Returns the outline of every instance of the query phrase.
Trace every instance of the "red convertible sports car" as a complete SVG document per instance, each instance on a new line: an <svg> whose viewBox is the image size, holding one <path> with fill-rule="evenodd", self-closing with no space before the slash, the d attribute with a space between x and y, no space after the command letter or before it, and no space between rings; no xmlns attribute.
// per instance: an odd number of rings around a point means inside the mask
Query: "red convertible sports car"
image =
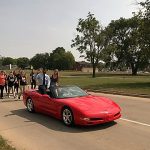
<svg viewBox="0 0 150 150"><path fill-rule="evenodd" d="M91 95L87 93L78 87L76 86L61 86L59 87L52 87L49 92L46 93L48 94L43 94L43 95L37 90L28 90L24 92L23 99L24 103L27 108L29 112L41 112L55 117L63 121L65 125L70 126L74 124L79 125L94 125L112 121L117 119L121 117L120 108L116 103L109 99L105 97Z"/></svg>

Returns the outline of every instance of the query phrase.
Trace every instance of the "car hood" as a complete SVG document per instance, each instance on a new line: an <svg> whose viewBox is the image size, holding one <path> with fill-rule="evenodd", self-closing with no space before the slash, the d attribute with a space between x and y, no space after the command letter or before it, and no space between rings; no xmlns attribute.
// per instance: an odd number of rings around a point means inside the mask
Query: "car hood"
<svg viewBox="0 0 150 150"><path fill-rule="evenodd" d="M73 98L69 98L65 100L65 102L73 107L82 111L87 111L93 113L99 112L102 111L107 111L105 110L109 111L112 110L116 108L120 109L118 105L116 103L109 99L105 97L97 96L90 95L88 96Z"/></svg>

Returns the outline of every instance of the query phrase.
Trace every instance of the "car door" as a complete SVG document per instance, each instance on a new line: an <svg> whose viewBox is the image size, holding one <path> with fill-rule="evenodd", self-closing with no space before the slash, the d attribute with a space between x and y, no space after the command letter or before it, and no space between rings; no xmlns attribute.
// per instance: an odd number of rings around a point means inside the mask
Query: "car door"
<svg viewBox="0 0 150 150"><path fill-rule="evenodd" d="M34 106L37 111L43 111L43 104L41 100L42 100L42 96L39 92L35 92L32 96L34 104Z"/></svg>
<svg viewBox="0 0 150 150"><path fill-rule="evenodd" d="M39 99L40 103L40 105L41 105L44 112L48 114L54 115L55 116L58 112L59 103L56 101L57 100L53 98L46 94L42 95L41 99Z"/></svg>

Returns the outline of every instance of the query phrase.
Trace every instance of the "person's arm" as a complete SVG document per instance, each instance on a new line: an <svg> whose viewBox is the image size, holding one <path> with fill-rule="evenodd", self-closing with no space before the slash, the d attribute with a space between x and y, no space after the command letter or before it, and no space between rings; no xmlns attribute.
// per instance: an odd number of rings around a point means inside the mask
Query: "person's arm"
<svg viewBox="0 0 150 150"><path fill-rule="evenodd" d="M14 76L14 80L15 78L14 83L17 83L17 78L18 77Z"/></svg>
<svg viewBox="0 0 150 150"><path fill-rule="evenodd" d="M5 83L8 84L9 77L8 79L8 77L10 76L5 76Z"/></svg>
<svg viewBox="0 0 150 150"><path fill-rule="evenodd" d="M36 79L37 86L38 85L40 85L39 81L40 79L40 74L37 74Z"/></svg>
<svg viewBox="0 0 150 150"><path fill-rule="evenodd" d="M28 85L27 76L25 74L25 81L26 85Z"/></svg>
<svg viewBox="0 0 150 150"><path fill-rule="evenodd" d="M18 78L18 84L20 88L20 83L22 79L21 75L19 75Z"/></svg>
<svg viewBox="0 0 150 150"><path fill-rule="evenodd" d="M59 83L59 76L57 76L57 83L56 83L58 87Z"/></svg>
<svg viewBox="0 0 150 150"><path fill-rule="evenodd" d="M47 74L46 78L47 76L47 82L48 80L47 87L48 89L50 86L50 81L51 81L49 76Z"/></svg>

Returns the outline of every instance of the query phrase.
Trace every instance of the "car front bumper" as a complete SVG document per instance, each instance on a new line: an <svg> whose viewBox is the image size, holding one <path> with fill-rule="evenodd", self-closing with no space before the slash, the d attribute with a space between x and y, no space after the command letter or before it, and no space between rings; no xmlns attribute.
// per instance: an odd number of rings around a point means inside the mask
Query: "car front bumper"
<svg viewBox="0 0 150 150"><path fill-rule="evenodd" d="M76 123L77 125L81 125L88 126L101 124L114 121L115 120L120 118L121 117L121 113L119 112L115 114L108 114L104 117L94 118L95 117L89 118L80 118Z"/></svg>

